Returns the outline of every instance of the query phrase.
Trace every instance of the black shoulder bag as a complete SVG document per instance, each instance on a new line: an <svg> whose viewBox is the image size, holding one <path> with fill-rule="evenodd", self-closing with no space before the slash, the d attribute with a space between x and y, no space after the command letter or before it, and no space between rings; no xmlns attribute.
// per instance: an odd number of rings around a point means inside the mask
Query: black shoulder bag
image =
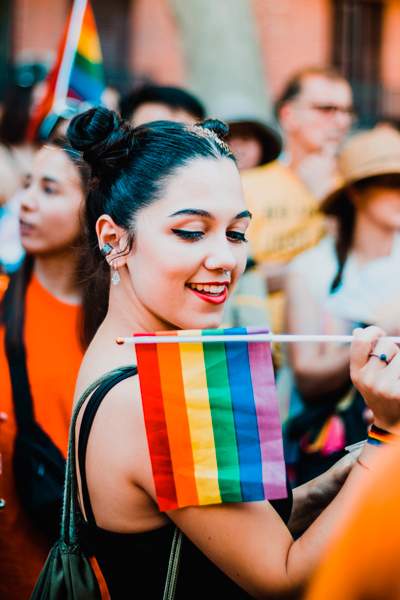
<svg viewBox="0 0 400 600"><path fill-rule="evenodd" d="M18 428L14 451L13 463L16 488L21 504L34 523L54 541L59 538L60 532L62 507L66 462L60 450L38 424L34 421L33 405L26 365L26 356L25 351L16 357L8 357L15 411Z"/></svg>

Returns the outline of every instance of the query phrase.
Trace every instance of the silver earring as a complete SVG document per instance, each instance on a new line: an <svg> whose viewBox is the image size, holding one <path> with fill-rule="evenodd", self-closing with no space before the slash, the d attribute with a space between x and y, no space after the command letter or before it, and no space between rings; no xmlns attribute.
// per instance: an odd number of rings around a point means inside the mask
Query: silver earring
<svg viewBox="0 0 400 600"><path fill-rule="evenodd" d="M112 277L112 282L114 286L118 285L118 284L120 281L120 276L117 269L114 265L114 260L110 263L115 272L114 273Z"/></svg>

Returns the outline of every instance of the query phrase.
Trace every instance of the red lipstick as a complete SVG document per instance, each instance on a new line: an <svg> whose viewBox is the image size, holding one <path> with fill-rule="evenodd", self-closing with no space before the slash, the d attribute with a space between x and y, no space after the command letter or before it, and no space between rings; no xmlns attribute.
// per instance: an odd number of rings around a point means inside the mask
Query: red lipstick
<svg viewBox="0 0 400 600"><path fill-rule="evenodd" d="M225 287L224 291L220 294L217 296L211 296L210 294L201 292L195 289L189 287L190 291L191 291L203 300L212 304L221 304L225 302L227 298L227 288Z"/></svg>

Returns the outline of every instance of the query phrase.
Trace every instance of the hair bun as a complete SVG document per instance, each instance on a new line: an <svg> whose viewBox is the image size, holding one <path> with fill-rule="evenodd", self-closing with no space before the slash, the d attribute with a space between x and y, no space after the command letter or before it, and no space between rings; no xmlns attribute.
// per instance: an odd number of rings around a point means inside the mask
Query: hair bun
<svg viewBox="0 0 400 600"><path fill-rule="evenodd" d="M228 132L229 128L227 124L217 119L205 119L201 124L202 127L211 131L215 133L220 139L224 140Z"/></svg>
<svg viewBox="0 0 400 600"><path fill-rule="evenodd" d="M82 152L83 158L91 167L93 176L108 175L124 166L128 155L134 144L134 138L132 134L132 128L125 122L121 120L115 112L102 107L96 107L74 117L71 121L67 130L67 135L73 148Z"/></svg>

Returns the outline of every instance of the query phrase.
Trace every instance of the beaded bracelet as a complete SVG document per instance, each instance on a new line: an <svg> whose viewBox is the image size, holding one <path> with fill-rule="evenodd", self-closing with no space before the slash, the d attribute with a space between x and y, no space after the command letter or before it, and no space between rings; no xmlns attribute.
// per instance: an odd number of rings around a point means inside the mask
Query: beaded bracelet
<svg viewBox="0 0 400 600"><path fill-rule="evenodd" d="M394 443L399 436L395 434L389 432L378 427L373 424L369 432L367 440L368 443L377 446Z"/></svg>

